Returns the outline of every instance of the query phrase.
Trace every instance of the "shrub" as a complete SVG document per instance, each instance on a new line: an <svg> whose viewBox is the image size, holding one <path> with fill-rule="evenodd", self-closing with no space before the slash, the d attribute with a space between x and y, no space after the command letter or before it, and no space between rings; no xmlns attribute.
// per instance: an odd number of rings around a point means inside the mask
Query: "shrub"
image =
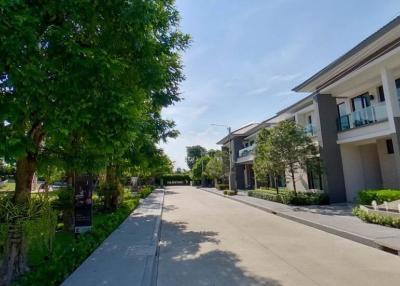
<svg viewBox="0 0 400 286"><path fill-rule="evenodd" d="M385 189L381 190L365 190L358 193L358 200L359 204L368 205L370 205L374 199L378 204L382 204L385 201L389 202L392 201L399 200L400 198L400 190L388 189Z"/></svg>
<svg viewBox="0 0 400 286"><path fill-rule="evenodd" d="M229 190L224 190L224 195L232 196L237 194L237 191Z"/></svg>
<svg viewBox="0 0 400 286"><path fill-rule="evenodd" d="M90 233L82 234L75 238L72 233L60 232L57 233L54 241L54 247L52 253L37 253L36 256L42 257L39 263L37 260L35 265L30 265L34 271L29 272L22 276L14 285L28 285L32 286L39 285L43 285L43 281L48 285L58 285L92 253L108 236L113 230L119 226L138 204L138 200L130 196L126 196L122 204L115 212L109 213L99 213L93 216L93 228Z"/></svg>
<svg viewBox="0 0 400 286"><path fill-rule="evenodd" d="M362 220L366 222L371 223L387 226L389 227L400 228L400 218L398 217L394 217L387 215L383 215L376 213L368 212L359 208L360 207L357 207L353 209L353 214L358 217Z"/></svg>
<svg viewBox="0 0 400 286"><path fill-rule="evenodd" d="M275 190L255 190L253 191L249 191L247 195L258 198L272 201L285 204L300 205L320 205L329 203L329 197L324 193L298 192L296 197L293 191L284 190L280 190L277 194Z"/></svg>
<svg viewBox="0 0 400 286"><path fill-rule="evenodd" d="M155 188L152 186L145 186L143 187L142 187L138 194L140 198L144 199L145 198L153 192Z"/></svg>
<svg viewBox="0 0 400 286"><path fill-rule="evenodd" d="M219 190L228 190L229 189L229 185L227 184L218 184L216 188Z"/></svg>

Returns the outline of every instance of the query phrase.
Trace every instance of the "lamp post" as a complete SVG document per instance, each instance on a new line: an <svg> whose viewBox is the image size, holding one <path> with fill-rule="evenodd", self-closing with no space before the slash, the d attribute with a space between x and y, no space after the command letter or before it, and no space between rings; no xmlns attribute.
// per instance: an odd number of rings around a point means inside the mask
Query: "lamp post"
<svg viewBox="0 0 400 286"><path fill-rule="evenodd" d="M215 124L211 124L211 125L216 126L223 127L227 128L228 132L229 148L229 178L228 176L229 184L229 190L232 190L232 176L233 158L232 159L233 154L231 132L231 127L226 125Z"/></svg>

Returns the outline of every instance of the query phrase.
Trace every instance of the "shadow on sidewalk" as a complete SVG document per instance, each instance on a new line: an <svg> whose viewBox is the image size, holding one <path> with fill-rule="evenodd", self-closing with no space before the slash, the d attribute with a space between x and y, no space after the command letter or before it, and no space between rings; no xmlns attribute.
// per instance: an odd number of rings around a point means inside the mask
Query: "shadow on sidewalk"
<svg viewBox="0 0 400 286"><path fill-rule="evenodd" d="M215 250L207 251L207 246L218 245L217 232L207 231L202 232L188 231L185 222L167 222L163 221L159 263L158 286L201 285L267 285L278 286L282 284L275 280L254 275L248 272L243 268L239 266L240 260L237 255L232 252L227 251Z"/></svg>

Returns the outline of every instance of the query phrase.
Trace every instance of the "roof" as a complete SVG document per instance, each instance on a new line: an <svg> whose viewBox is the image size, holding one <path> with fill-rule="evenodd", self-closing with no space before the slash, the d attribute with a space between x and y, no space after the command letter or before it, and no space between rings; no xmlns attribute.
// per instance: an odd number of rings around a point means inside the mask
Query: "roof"
<svg viewBox="0 0 400 286"><path fill-rule="evenodd" d="M368 37L346 53L334 61L302 83L292 89L293 91L300 92L314 92L317 88L316 84L322 77L326 76L330 73L335 73L329 77L333 77L341 71L333 71L343 65L342 69L346 68L344 65L353 58L357 58L356 56L363 52L366 54L361 56L365 58L372 55L379 48L383 49L385 48L384 44L388 45L388 43L383 43L378 45L378 40L382 39L382 38L400 25L400 16L397 17ZM377 47L371 50L367 48L373 43L377 43ZM394 40L393 38L390 40Z"/></svg>
<svg viewBox="0 0 400 286"><path fill-rule="evenodd" d="M239 129L232 131L231 135L233 139L233 137L246 136L249 132L250 131L260 123L250 123L246 125L239 128ZM227 135L219 141L218 140L217 144L224 144L228 142L229 140L229 135Z"/></svg>

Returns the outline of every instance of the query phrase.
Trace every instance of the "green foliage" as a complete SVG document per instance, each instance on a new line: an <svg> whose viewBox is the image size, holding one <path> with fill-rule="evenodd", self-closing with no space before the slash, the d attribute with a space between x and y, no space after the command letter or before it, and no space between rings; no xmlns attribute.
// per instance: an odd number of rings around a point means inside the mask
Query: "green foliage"
<svg viewBox="0 0 400 286"><path fill-rule="evenodd" d="M145 186L141 188L139 192L139 197L143 199L150 195L154 190L155 188L152 186Z"/></svg>
<svg viewBox="0 0 400 286"><path fill-rule="evenodd" d="M209 161L208 162L205 168L205 174L208 178L215 179L219 179L223 178L225 174L224 169L224 156L227 154L221 151L215 151L214 150L213 155Z"/></svg>
<svg viewBox="0 0 400 286"><path fill-rule="evenodd" d="M392 189L384 189L382 190L365 190L358 193L358 200L359 204L366 205L371 205L372 201L375 200L378 204L382 204L385 201L389 202L397 200L400 200L400 190Z"/></svg>
<svg viewBox="0 0 400 286"><path fill-rule="evenodd" d="M297 126L295 122L291 121L282 121L276 126L269 130L265 129L258 135L257 141L255 167L256 173L265 176L268 174L274 175L276 181L278 176L284 174L287 169L291 175L294 190L296 193L296 184L294 176L297 169L311 168L314 163L319 165L319 160L310 160L310 158L316 158L318 151L311 139L304 131L301 127Z"/></svg>
<svg viewBox="0 0 400 286"><path fill-rule="evenodd" d="M352 211L354 215L358 217L362 220L366 222L371 223L387 226L389 227L400 228L400 218L398 217L394 217L387 215L377 214L379 213L368 212L358 207L355 207Z"/></svg>
<svg viewBox="0 0 400 286"><path fill-rule="evenodd" d="M51 205L49 197L45 194L39 194L31 198L27 204L17 204L12 201L10 197L4 197L0 198L0 223L2 226L0 229L0 237L6 238L8 226L13 225L21 228L24 239L24 246L26 251L29 252L39 249L45 252L51 252L53 248L53 241L57 224L57 216ZM3 239L0 244L0 258L4 253L7 239Z"/></svg>
<svg viewBox="0 0 400 286"><path fill-rule="evenodd" d="M191 171L193 180L201 180L202 178L202 176L206 176L205 170L207 165L211 158L208 156L204 156L199 158L198 158L194 164Z"/></svg>
<svg viewBox="0 0 400 286"><path fill-rule="evenodd" d="M247 195L258 198L272 201L285 204L298 205L319 205L328 204L329 200L328 196L324 193L298 192L297 195L292 191L286 190L280 190L278 194L275 190L256 190L252 191L249 191Z"/></svg>
<svg viewBox="0 0 400 286"><path fill-rule="evenodd" d="M224 195L233 196L233 195L237 195L237 191L231 190L224 190Z"/></svg>
<svg viewBox="0 0 400 286"><path fill-rule="evenodd" d="M72 234L61 232L57 232L54 242L54 247L50 256L48 252L43 252L39 250L34 254L36 258L32 266L36 270L26 274L17 281L14 285L28 285L32 286L37 285L46 285L58 285L93 252L114 229L119 226L138 204L138 200L127 194L122 204L114 213L96 213L93 218L93 230L89 233L80 235L76 240Z"/></svg>
<svg viewBox="0 0 400 286"><path fill-rule="evenodd" d="M199 145L195 145L197 146L188 146L186 147L187 155L185 160L190 170L192 170L197 160L205 155L206 155L207 151L205 148Z"/></svg>
<svg viewBox="0 0 400 286"><path fill-rule="evenodd" d="M228 190L229 189L229 185L227 184L217 184L216 188L219 190Z"/></svg>

